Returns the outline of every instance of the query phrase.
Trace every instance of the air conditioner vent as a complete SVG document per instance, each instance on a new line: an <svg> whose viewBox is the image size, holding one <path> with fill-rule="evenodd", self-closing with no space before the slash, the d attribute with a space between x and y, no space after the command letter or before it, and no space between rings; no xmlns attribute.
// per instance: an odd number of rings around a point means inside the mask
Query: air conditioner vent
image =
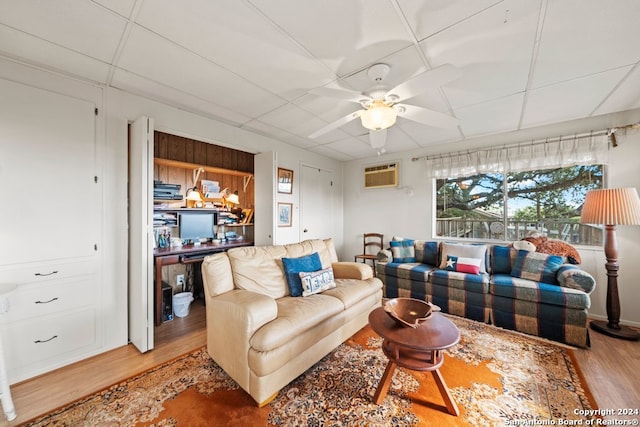
<svg viewBox="0 0 640 427"><path fill-rule="evenodd" d="M398 162L392 162L394 163L389 163L365 167L364 172L365 189L375 188L394 187L398 187Z"/></svg>

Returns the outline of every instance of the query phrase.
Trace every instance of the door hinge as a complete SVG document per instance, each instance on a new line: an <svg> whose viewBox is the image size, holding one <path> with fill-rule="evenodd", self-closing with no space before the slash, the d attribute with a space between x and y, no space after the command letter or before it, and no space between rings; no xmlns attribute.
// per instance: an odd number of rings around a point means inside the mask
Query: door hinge
<svg viewBox="0 0 640 427"><path fill-rule="evenodd" d="M94 182L97 183L98 183L98 177L96 176L94 176Z"/></svg>
<svg viewBox="0 0 640 427"><path fill-rule="evenodd" d="M99 110L97 107L94 109L94 113L97 117L98 116Z"/></svg>
<svg viewBox="0 0 640 427"><path fill-rule="evenodd" d="M98 245L96 244L94 244L94 251L98 251Z"/></svg>

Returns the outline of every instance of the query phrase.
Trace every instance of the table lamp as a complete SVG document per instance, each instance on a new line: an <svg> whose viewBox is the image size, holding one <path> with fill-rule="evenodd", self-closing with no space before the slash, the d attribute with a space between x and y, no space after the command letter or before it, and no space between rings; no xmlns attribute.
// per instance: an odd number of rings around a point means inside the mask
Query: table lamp
<svg viewBox="0 0 640 427"><path fill-rule="evenodd" d="M640 199L635 188L619 188L615 189L608 189L592 190L587 192L580 219L581 223L605 225L604 248L605 256L607 261L605 265L607 272L607 293L606 306L608 322L595 320L589 323L592 329L613 337L631 340L638 340L640 335L637 331L620 325L620 304L617 281L619 267L618 262L618 248L615 229L616 225L640 225Z"/></svg>

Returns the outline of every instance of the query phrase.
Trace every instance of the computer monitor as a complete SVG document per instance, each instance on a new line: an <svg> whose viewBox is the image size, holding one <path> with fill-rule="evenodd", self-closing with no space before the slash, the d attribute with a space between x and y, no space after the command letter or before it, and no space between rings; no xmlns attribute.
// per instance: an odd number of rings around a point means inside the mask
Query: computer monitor
<svg viewBox="0 0 640 427"><path fill-rule="evenodd" d="M180 237L183 241L190 240L196 243L203 239L210 239L214 238L214 227L216 223L216 213L212 212L183 212L179 214L179 223Z"/></svg>

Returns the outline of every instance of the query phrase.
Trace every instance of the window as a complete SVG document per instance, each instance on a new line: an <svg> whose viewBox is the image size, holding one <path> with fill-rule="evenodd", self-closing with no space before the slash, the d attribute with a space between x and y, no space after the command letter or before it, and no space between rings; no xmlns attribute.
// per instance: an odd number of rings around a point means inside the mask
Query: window
<svg viewBox="0 0 640 427"><path fill-rule="evenodd" d="M579 223L581 209L587 190L603 188L603 165L579 165L569 167L504 173L481 173L453 178L436 179L436 236L452 238L493 239L511 241L520 240L532 231L538 231L549 237L566 241L572 244L589 245L600 245L602 241L602 229L591 225Z"/></svg>

